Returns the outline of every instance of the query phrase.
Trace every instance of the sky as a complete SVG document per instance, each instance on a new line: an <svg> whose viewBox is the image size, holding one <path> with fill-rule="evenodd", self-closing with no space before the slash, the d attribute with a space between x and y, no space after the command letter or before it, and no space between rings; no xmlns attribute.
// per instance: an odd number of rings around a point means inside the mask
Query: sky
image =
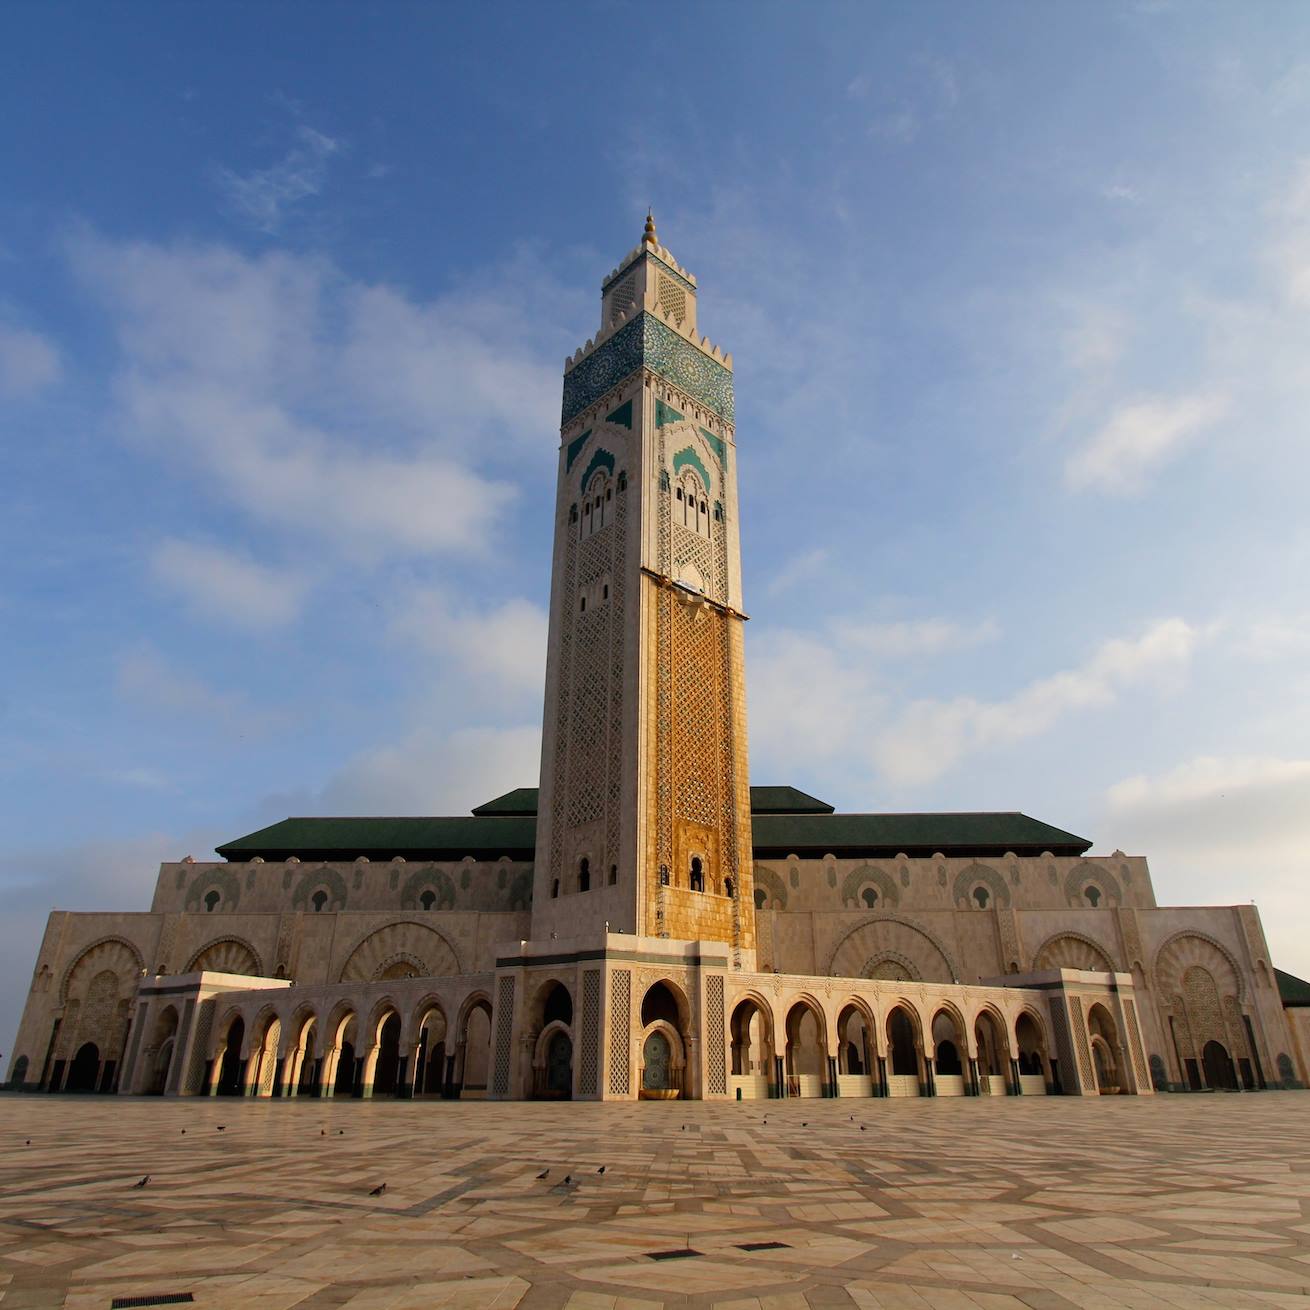
<svg viewBox="0 0 1310 1310"><path fill-rule="evenodd" d="M1258 903L1277 964L1310 975L1304 878L1310 858L1310 442L1310 8L1288 3L686 3L83 5L19 1L0 7L0 1044L7 1054L49 909L148 909L159 861L183 858L291 814L454 813L536 778L562 362L599 327L599 281L638 240L650 204L663 242L700 279L700 329L734 355L753 781L799 786L847 810L1016 809L1150 861L1160 904Z"/></svg>

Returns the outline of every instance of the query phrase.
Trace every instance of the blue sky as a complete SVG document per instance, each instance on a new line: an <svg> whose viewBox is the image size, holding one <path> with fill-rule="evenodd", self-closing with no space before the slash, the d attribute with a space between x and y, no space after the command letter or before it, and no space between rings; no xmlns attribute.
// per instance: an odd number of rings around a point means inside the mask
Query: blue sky
<svg viewBox="0 0 1310 1310"><path fill-rule="evenodd" d="M147 908L157 865L292 813L452 813L536 776L552 489L562 360L597 329L600 279L636 240L649 202L665 243L701 279L701 328L735 356L754 780L800 785L848 809L1017 809L1150 859L1162 903L1258 901L1279 963L1310 972L1302 884L1310 850L1310 536L1303 493L1310 470L1310 12L1297 5L1127 4L846 5L154 6L7 5L0 22L0 399L5 511L0 517L0 1044L12 1034L48 908Z"/></svg>

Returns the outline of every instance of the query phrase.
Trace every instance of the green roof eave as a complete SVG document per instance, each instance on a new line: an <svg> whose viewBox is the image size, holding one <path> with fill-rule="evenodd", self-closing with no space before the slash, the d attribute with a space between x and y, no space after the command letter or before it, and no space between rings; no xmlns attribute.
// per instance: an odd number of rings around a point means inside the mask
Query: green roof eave
<svg viewBox="0 0 1310 1310"><path fill-rule="evenodd" d="M526 816L535 817L538 811L539 788L520 787L503 794L473 809L471 813L475 816Z"/></svg>
<svg viewBox="0 0 1310 1310"><path fill-rule="evenodd" d="M229 861L246 862L258 856L269 861L282 861L294 856L303 860L346 861L364 857L371 859L418 858L454 860L470 857L480 860L510 859L532 861L535 851L536 816L507 814L498 816L414 817L292 817L216 848L218 854Z"/></svg>
<svg viewBox="0 0 1310 1310"><path fill-rule="evenodd" d="M1016 812L974 812L968 813L852 814L757 814L753 819L753 845L755 858L777 858L791 854L806 856L829 854L842 858L889 858L900 853L916 858L935 854L998 858L1009 852L1025 854L1083 855L1093 842Z"/></svg>
<svg viewBox="0 0 1310 1310"><path fill-rule="evenodd" d="M524 809L535 802L534 790L524 788L489 802L471 817L293 817L217 847L219 856L232 861L304 859L348 861L358 858L456 860L460 859L532 861L535 851L536 817ZM757 859L831 854L840 858L889 858L900 853L914 858L934 855L997 858L1009 852L1022 855L1051 854L1073 856L1085 854L1092 842L1018 813L839 814L812 808L810 812L756 813L753 817L753 850ZM825 803L806 798L814 807Z"/></svg>
<svg viewBox="0 0 1310 1310"><path fill-rule="evenodd" d="M1310 1006L1310 983L1281 969L1274 969L1282 1005L1287 1008L1297 1008Z"/></svg>

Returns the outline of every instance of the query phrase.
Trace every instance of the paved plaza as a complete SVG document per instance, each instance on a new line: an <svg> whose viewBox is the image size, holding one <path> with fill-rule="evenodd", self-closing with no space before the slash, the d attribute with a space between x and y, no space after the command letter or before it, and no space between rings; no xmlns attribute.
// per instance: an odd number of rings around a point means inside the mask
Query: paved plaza
<svg viewBox="0 0 1310 1310"><path fill-rule="evenodd" d="M593 1104L193 1101L0 1096L0 1308L109 1308L113 1299L191 1293L198 1307L391 1309L602 1310L687 1304L751 1310L905 1307L1042 1308L1310 1306L1310 1094L1277 1093L1153 1098Z"/></svg>

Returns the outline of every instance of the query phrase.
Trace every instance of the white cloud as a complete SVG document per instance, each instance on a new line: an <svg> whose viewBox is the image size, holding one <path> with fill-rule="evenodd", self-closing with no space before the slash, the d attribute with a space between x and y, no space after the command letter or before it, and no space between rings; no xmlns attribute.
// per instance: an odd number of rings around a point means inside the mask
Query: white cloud
<svg viewBox="0 0 1310 1310"><path fill-rule="evenodd" d="M22 397L34 394L57 380L61 371L59 351L47 338L33 331L0 323L0 395Z"/></svg>
<svg viewBox="0 0 1310 1310"><path fill-rule="evenodd" d="M70 246L75 269L105 302L124 355L117 381L125 431L202 474L207 490L220 493L260 520L292 532L313 534L342 554L371 558L390 553L483 552L494 542L499 518L516 493L510 482L480 472L474 465L508 461L518 444L538 443L545 477L558 395L557 371L544 361L558 353L541 276L520 262L485 279L478 290L418 306L391 289L351 283L322 261L271 253L253 260L223 247L123 245L82 234Z"/></svg>
<svg viewBox="0 0 1310 1310"><path fill-rule="evenodd" d="M863 651L881 660L896 660L966 649L995 640L1000 634L999 624L990 619L967 625L943 618L911 621L862 623L839 621L833 625L834 634L852 651Z"/></svg>
<svg viewBox="0 0 1310 1310"><path fill-rule="evenodd" d="M829 559L830 553L826 548L814 547L795 556L772 574L766 586L767 593L772 596L784 592L799 583L815 576L821 572Z"/></svg>
<svg viewBox="0 0 1310 1310"><path fill-rule="evenodd" d="M813 762L847 754L858 745L860 726L881 709L882 703L867 661L852 660L831 641L784 629L767 629L748 634L747 678L752 756L765 762L766 769Z"/></svg>
<svg viewBox="0 0 1310 1310"><path fill-rule="evenodd" d="M367 750L345 765L312 803L323 812L343 814L459 814L516 786L537 786L540 766L540 728L527 725L503 728L471 727L446 732L424 726L401 740Z"/></svg>
<svg viewBox="0 0 1310 1310"><path fill-rule="evenodd" d="M235 625L257 629L286 624L299 616L308 582L296 574L277 570L217 547L170 538L158 544L151 558L152 572L157 581L180 598L200 617L225 625Z"/></svg>
<svg viewBox="0 0 1310 1310"><path fill-rule="evenodd" d="M1107 844L1149 857L1157 898L1163 904L1228 904L1256 900L1275 964L1310 977L1310 951L1304 934L1305 884L1310 867L1310 758L1268 756L1200 756L1159 774L1130 776L1108 789L1104 814L1097 826Z"/></svg>
<svg viewBox="0 0 1310 1310"><path fill-rule="evenodd" d="M215 182L236 214L262 232L273 233L280 227L290 209L302 201L320 194L326 179L328 161L341 148L338 141L301 123L295 128L293 143L284 158L268 168L239 174L223 166L214 171Z"/></svg>
<svg viewBox="0 0 1310 1310"><path fill-rule="evenodd" d="M913 702L877 737L873 755L883 775L900 784L924 783L939 777L969 755L1043 734L1065 717L1082 709L1112 704L1123 689L1149 681L1175 686L1186 670L1201 633L1177 617L1157 623L1136 640L1109 640L1082 666L1039 679L1003 701L983 701L968 697Z"/></svg>
<svg viewBox="0 0 1310 1310"><path fill-rule="evenodd" d="M116 689L121 698L151 713L172 719L202 719L217 723L237 738L261 736L284 722L283 715L255 708L243 693L218 691L200 677L172 666L154 647L144 644L119 656L116 673Z"/></svg>
<svg viewBox="0 0 1310 1310"><path fill-rule="evenodd" d="M403 642L416 641L421 648L454 657L471 681L488 683L497 692L541 694L544 682L548 618L542 607L518 597L483 612L453 601L442 591L428 589L401 596L391 628L392 636Z"/></svg>
<svg viewBox="0 0 1310 1310"><path fill-rule="evenodd" d="M1095 490L1115 494L1129 494L1142 490L1148 478L1208 428L1223 418L1229 405L1225 397L1218 395L1200 395L1169 398L1153 398L1122 404L1066 463L1066 481L1075 490Z"/></svg>
<svg viewBox="0 0 1310 1310"><path fill-rule="evenodd" d="M1266 804L1270 798L1283 796L1296 802L1287 811L1298 830L1310 832L1310 760L1269 757L1229 757L1201 756L1157 776L1136 775L1113 785L1106 794L1110 813L1125 815L1155 811L1159 812L1233 802ZM1230 821L1217 815L1206 826L1214 835L1228 826Z"/></svg>

